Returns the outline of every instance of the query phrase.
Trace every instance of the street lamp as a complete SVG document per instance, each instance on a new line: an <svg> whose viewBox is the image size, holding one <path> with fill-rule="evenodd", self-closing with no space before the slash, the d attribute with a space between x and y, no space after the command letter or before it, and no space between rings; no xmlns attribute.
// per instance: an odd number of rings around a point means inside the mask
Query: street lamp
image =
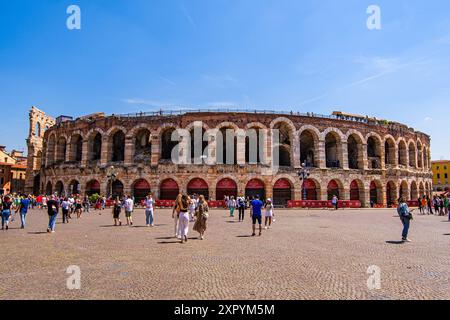
<svg viewBox="0 0 450 320"><path fill-rule="evenodd" d="M302 165L302 169L298 172L298 175L301 181L302 181L303 199L303 200L307 200L307 192L305 187L305 183L306 181L310 176L310 168L307 164L303 163Z"/></svg>
<svg viewBox="0 0 450 320"><path fill-rule="evenodd" d="M112 166L107 169L107 178L109 182L110 190L110 197L114 196L113 195L113 184L117 177L117 172L114 166Z"/></svg>

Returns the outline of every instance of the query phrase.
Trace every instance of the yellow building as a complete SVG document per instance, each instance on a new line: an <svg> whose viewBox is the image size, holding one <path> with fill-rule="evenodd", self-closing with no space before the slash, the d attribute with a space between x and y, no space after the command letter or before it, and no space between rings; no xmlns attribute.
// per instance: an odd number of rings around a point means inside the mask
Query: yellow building
<svg viewBox="0 0 450 320"><path fill-rule="evenodd" d="M25 184L27 163L26 159L21 152L13 150L10 154L6 152L5 147L0 145L0 194L19 193L23 193Z"/></svg>
<svg viewBox="0 0 450 320"><path fill-rule="evenodd" d="M441 192L450 189L450 161L448 160L443 160L439 161L432 161L433 182L434 188L433 186L434 191Z"/></svg>

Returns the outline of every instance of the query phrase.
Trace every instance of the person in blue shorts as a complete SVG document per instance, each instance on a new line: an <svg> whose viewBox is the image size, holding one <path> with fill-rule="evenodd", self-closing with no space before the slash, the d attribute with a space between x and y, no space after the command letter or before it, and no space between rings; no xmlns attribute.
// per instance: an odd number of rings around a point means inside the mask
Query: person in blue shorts
<svg viewBox="0 0 450 320"><path fill-rule="evenodd" d="M256 236L256 222L260 223L259 224L259 236L263 235L262 234L262 208L264 205L262 201L260 200L258 194L253 201L251 201L252 212L252 216L253 226L252 224L253 231L252 236Z"/></svg>

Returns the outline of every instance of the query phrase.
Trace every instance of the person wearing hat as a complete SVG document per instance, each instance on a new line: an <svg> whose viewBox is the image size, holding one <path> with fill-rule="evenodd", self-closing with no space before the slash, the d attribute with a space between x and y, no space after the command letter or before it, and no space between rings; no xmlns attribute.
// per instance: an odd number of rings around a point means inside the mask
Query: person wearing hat
<svg viewBox="0 0 450 320"><path fill-rule="evenodd" d="M265 230L270 229L274 215L274 207L271 199L269 198L268 198L265 205Z"/></svg>

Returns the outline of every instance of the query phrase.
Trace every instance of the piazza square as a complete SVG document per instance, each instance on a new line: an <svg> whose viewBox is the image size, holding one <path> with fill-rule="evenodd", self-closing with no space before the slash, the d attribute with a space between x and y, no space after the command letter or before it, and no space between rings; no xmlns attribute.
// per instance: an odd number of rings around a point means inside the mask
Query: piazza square
<svg viewBox="0 0 450 320"><path fill-rule="evenodd" d="M12 222L9 232L2 231L1 236L5 244L1 252L8 259L2 259L0 269L0 299L11 299L104 300L275 300L324 299L352 300L357 299L450 299L450 272L448 268L448 247L450 240L450 224L445 217L416 215L411 228L412 243L400 243L401 222L393 209L329 210L275 210L275 221L270 230L264 230L261 237L251 237L251 223L247 214L243 223L230 218L227 210L212 210L204 241L198 240L198 233L190 230L188 243L182 244L172 236L173 227L170 210L158 208L155 212L155 228L146 228L144 210L136 210L134 227L113 227L111 210L86 212L78 221L75 217L66 225L58 218L55 234L46 233L47 215L45 211L33 210L29 213L27 229L19 230L19 221ZM70 290L66 284L70 275L66 270L71 266L78 266L81 273L81 285L79 290ZM380 289L369 289L368 280L371 275L367 273L369 266L378 266L381 272Z"/></svg>

